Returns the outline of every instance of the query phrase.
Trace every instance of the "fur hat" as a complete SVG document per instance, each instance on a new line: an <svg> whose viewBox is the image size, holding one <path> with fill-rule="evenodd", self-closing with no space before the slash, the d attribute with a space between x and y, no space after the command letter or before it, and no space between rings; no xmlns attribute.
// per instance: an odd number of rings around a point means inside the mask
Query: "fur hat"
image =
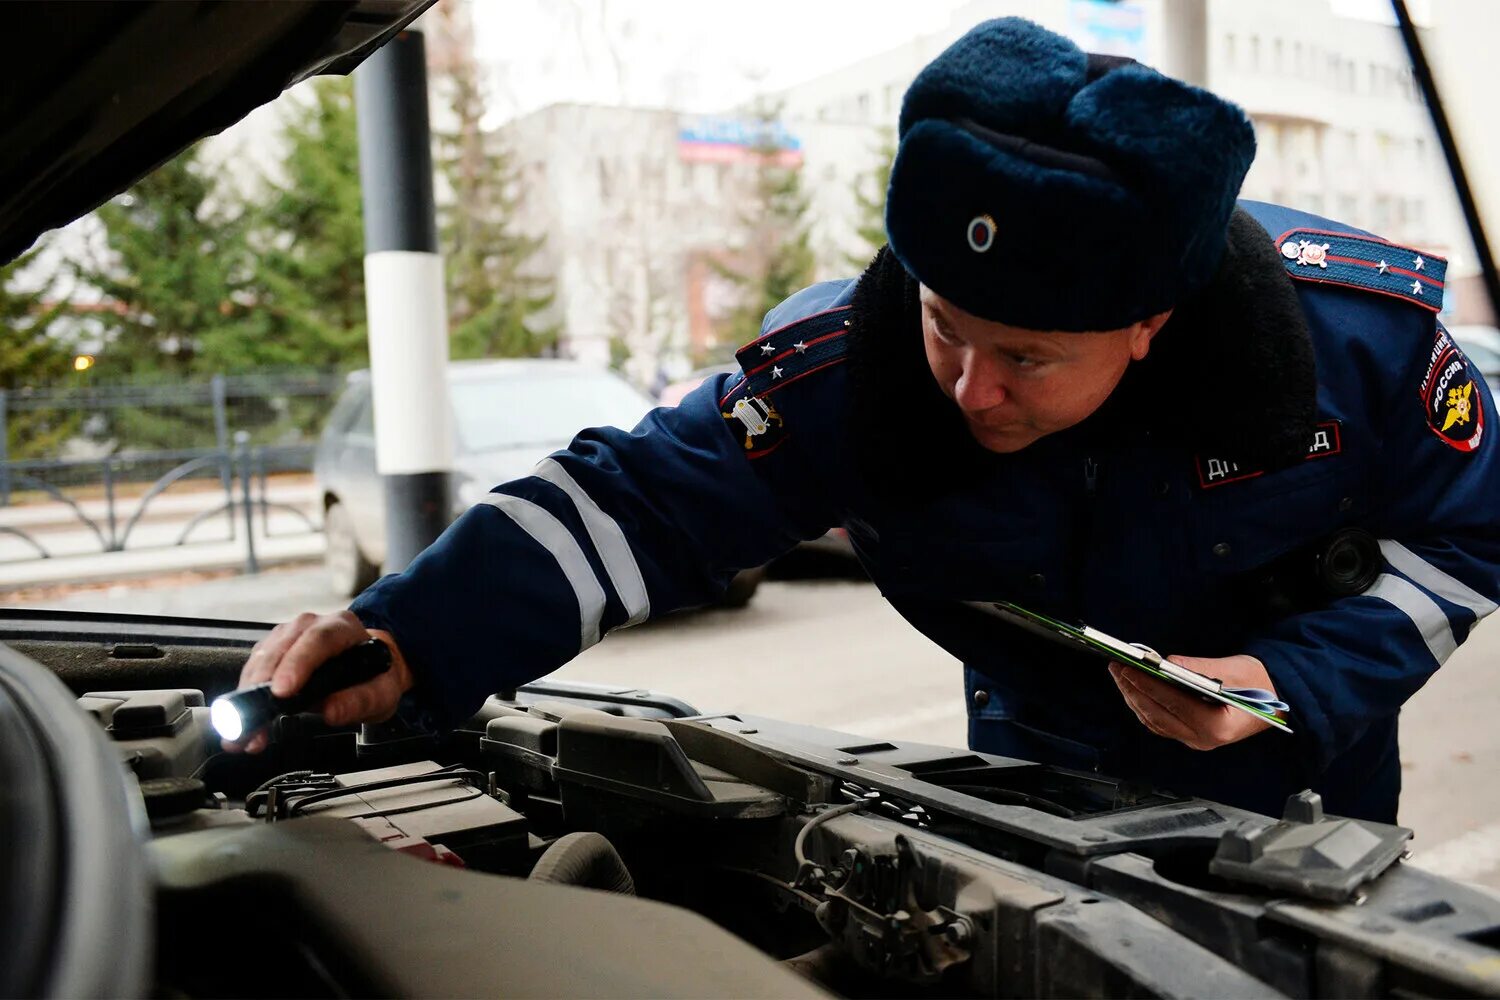
<svg viewBox="0 0 1500 1000"><path fill-rule="evenodd" d="M948 300L976 316L1030 329L1074 331L1114 330L1172 307L1212 278L1223 255L1227 223L1255 150L1254 131L1242 108L1125 58L1087 55L1071 41L1020 18L1004 18L978 24L920 72L904 97L899 124L900 139L887 197L886 222L892 250L910 274Z"/></svg>

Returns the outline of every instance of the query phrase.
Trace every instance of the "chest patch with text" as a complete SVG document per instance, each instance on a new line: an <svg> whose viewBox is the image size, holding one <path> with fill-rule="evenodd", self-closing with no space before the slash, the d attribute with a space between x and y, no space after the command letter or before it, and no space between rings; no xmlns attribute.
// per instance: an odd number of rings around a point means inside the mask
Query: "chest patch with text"
<svg viewBox="0 0 1500 1000"><path fill-rule="evenodd" d="M1223 457L1194 456L1199 488L1208 489L1256 478L1266 474L1264 468ZM1329 420L1318 422L1303 462L1338 455L1343 451L1340 420Z"/></svg>

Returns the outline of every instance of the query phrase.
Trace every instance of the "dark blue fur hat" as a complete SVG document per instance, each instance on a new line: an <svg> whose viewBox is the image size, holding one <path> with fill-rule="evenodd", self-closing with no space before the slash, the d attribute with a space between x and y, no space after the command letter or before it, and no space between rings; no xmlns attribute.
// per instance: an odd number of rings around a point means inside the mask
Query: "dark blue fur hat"
<svg viewBox="0 0 1500 1000"><path fill-rule="evenodd" d="M972 29L920 72L904 97L899 126L900 141L888 191L886 223L892 249L909 273L940 295L976 316L1030 329L1096 332L1123 327L1172 307L1209 281L1223 256L1228 219L1256 148L1251 124L1240 107L1130 60L1086 54L1070 41L1021 18L986 21Z"/></svg>

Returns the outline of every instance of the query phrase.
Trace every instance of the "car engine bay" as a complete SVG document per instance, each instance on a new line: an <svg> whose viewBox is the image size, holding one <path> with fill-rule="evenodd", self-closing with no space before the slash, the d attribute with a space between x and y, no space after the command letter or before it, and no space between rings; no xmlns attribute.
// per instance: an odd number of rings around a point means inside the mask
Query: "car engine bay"
<svg viewBox="0 0 1500 1000"><path fill-rule="evenodd" d="M1102 777L958 749L886 742L744 715L701 716L679 701L646 691L544 682L494 696L458 730L433 736L393 724L332 730L315 715L282 716L264 755L221 753L206 705L229 687L261 626L193 622L193 629L77 616L53 623L7 616L0 639L50 668L123 765L150 832L141 831L153 891L152 993L185 996L473 995L1114 996L1500 995L1500 901L1400 862L1409 831L1325 816L1308 792L1279 820Z"/></svg>

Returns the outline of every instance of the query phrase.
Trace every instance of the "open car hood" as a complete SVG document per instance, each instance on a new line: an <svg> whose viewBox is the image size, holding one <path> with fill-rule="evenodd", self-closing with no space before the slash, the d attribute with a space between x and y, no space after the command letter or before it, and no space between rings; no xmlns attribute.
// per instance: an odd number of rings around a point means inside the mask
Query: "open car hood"
<svg viewBox="0 0 1500 1000"><path fill-rule="evenodd" d="M1311 793L1294 797L1281 821L1211 802L996 755L863 736L738 714L702 715L676 699L640 689L546 681L499 693L456 729L424 734L396 723L338 730L309 715L280 719L265 755L218 754L206 701L230 689L265 624L0 609L0 774L18 794L0 798L0 834L66 846L0 870L2 908L61 933L0 935L0 995L613 996L1143 996L1500 996L1500 901L1397 861L1409 830L1324 816Z"/></svg>
<svg viewBox="0 0 1500 1000"><path fill-rule="evenodd" d="M5 7L4 82L0 97L0 264L18 257L45 231L65 224L96 207L198 139L228 127L293 84L318 73L345 74L436 0L261 0L252 4L197 0L45 3L29 1Z"/></svg>

